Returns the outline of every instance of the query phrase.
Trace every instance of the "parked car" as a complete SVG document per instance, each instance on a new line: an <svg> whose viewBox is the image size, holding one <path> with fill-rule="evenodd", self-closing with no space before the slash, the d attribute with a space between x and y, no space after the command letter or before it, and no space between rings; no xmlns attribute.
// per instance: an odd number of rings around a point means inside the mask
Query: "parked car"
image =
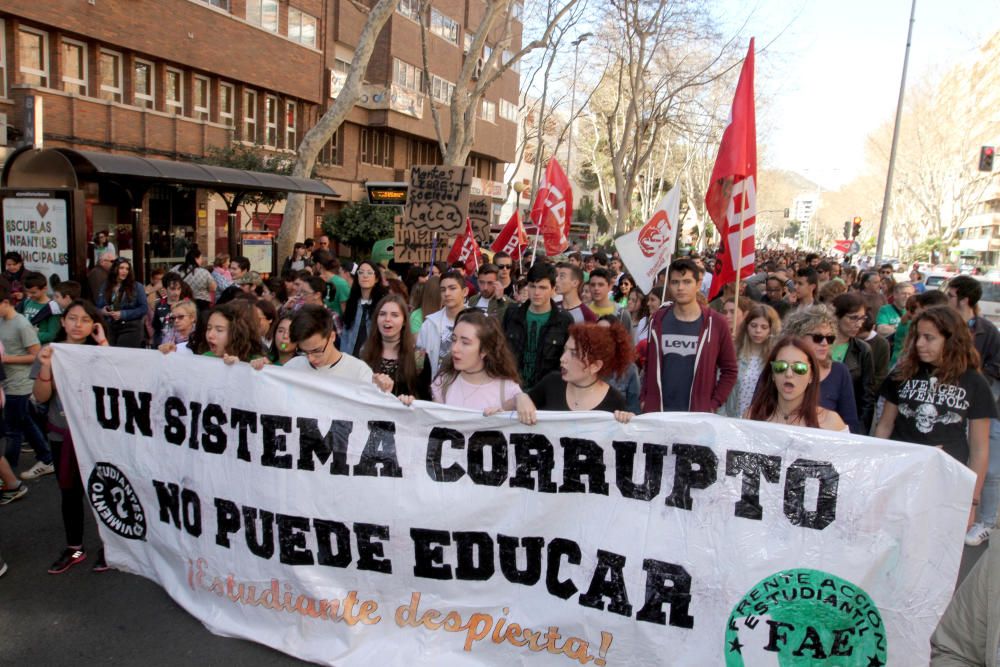
<svg viewBox="0 0 1000 667"><path fill-rule="evenodd" d="M924 284L928 290L936 290L941 289L943 284L950 278L953 277L954 273L948 272L935 271L927 273L924 280Z"/></svg>
<svg viewBox="0 0 1000 667"><path fill-rule="evenodd" d="M981 284L983 289L983 294L979 302L980 314L995 324L1000 325L1000 281L977 277Z"/></svg>

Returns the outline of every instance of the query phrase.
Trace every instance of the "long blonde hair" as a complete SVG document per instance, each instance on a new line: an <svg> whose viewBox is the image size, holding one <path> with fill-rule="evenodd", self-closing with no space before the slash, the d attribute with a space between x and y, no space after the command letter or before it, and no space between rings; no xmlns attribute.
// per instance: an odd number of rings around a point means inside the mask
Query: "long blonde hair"
<svg viewBox="0 0 1000 667"><path fill-rule="evenodd" d="M761 356L766 358L769 354L774 343L781 336L781 320L776 310L767 304L758 304L753 305L746 313L743 319L737 328L735 345L738 358L748 359L751 345L749 340L748 327L750 322L759 318L765 318L770 326L770 332L768 340L764 343L764 348L761 352Z"/></svg>

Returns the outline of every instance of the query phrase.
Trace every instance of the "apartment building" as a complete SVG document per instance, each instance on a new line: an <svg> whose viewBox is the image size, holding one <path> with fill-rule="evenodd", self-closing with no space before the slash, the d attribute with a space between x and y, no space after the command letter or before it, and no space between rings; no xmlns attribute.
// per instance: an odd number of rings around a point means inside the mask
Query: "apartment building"
<svg viewBox="0 0 1000 667"><path fill-rule="evenodd" d="M42 101L43 145L178 161L195 161L233 141L260 146L275 158L292 158L299 141L333 102L342 86L366 15L348 0L7 0L0 5L0 120L4 122L7 153L24 141L27 99ZM328 183L338 196L313 198L302 235L315 234L323 215L365 197L363 182L402 180L409 165L441 162L425 87L415 0L404 0L381 32L366 74L362 99L321 153L315 175ZM224 200L210 190L156 186L145 192L139 224L130 215L136 204L110 186L87 188L86 235L108 228L124 254L150 253L150 264L173 262L185 242L197 241L210 253L226 247L227 212ZM447 103L465 58L484 56L467 52L485 7L481 0L437 0L430 9L429 50L431 97L441 106L445 133L448 129ZM503 164L514 157L519 74L511 69L488 92L478 113L476 141L468 163L475 168L475 189L502 197ZM240 229L281 225L281 205L256 221L241 211ZM513 49L520 47L520 23L516 21Z"/></svg>

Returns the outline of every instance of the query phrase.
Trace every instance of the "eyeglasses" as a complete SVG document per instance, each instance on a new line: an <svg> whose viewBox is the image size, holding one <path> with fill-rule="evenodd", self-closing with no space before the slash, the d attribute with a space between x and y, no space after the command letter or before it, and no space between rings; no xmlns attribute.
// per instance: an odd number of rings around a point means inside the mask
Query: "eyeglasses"
<svg viewBox="0 0 1000 667"><path fill-rule="evenodd" d="M508 270L512 268L512 264L497 264L498 269L504 270Z"/></svg>
<svg viewBox="0 0 1000 667"><path fill-rule="evenodd" d="M866 316L863 314L861 315L850 315L844 316L844 320L845 319L851 322L860 322L864 320Z"/></svg>
<svg viewBox="0 0 1000 667"><path fill-rule="evenodd" d="M329 346L333 336L328 337L325 345L320 349L313 350L309 350L299 349L297 352L297 356L312 357L318 356L322 356L327 350Z"/></svg>
<svg viewBox="0 0 1000 667"><path fill-rule="evenodd" d="M810 368L809 364L805 362L789 362L782 360L771 361L772 372L777 375L785 374L790 367L793 373L800 376L804 376L809 372Z"/></svg>
<svg viewBox="0 0 1000 667"><path fill-rule="evenodd" d="M829 345L833 345L836 339L836 335L825 335L814 333L806 335L812 340L814 344L819 345L823 344L825 342Z"/></svg>

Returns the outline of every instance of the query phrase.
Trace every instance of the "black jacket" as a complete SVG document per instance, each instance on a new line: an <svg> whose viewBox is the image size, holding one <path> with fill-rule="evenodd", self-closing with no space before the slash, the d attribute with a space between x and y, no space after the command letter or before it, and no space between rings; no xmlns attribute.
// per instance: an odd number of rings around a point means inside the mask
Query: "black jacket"
<svg viewBox="0 0 1000 667"><path fill-rule="evenodd" d="M877 397L877 390L873 357L871 349L867 343L856 338L851 338L843 362L848 368L852 380L859 421L864 429L864 433L868 433L870 429Z"/></svg>
<svg viewBox="0 0 1000 667"><path fill-rule="evenodd" d="M568 337L568 329L574 322L572 315L558 308L555 302L551 302L551 314L546 324L542 327L533 371L530 375L526 374L524 354L528 341L527 314L530 304L511 305L506 311L503 322L503 328L510 348L518 362L518 369L522 376L522 386L526 391L532 387L548 373L559 369L561 356Z"/></svg>
<svg viewBox="0 0 1000 667"><path fill-rule="evenodd" d="M1000 333L994 324L982 316L977 316L972 329L974 345L981 358L981 370L989 382L1000 381Z"/></svg>

